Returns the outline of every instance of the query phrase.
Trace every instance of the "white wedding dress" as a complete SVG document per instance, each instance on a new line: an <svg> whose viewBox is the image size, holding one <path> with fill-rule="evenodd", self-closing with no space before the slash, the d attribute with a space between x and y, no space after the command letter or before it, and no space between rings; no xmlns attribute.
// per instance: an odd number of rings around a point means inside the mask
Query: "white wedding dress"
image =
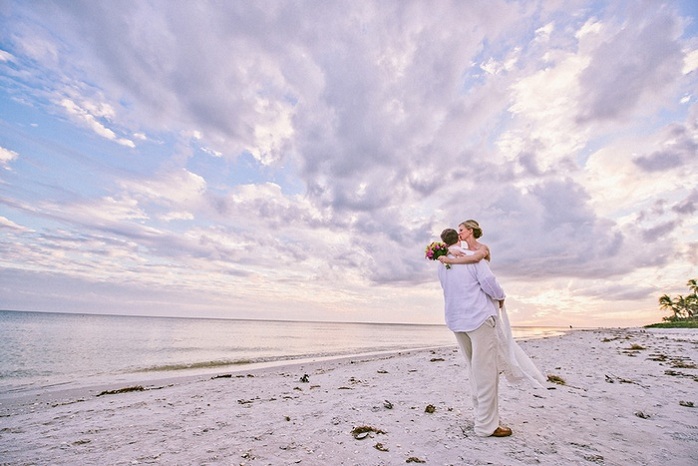
<svg viewBox="0 0 698 466"><path fill-rule="evenodd" d="M499 309L498 318L500 325L496 325L498 342L498 364L501 371L509 382L516 383L520 383L525 380L531 383L534 388L543 388L548 379L543 375L530 358L514 340L509 319L504 304L500 309L498 301L492 299L494 307ZM459 247L459 250L469 255L474 254L474 252L466 247Z"/></svg>
<svg viewBox="0 0 698 466"><path fill-rule="evenodd" d="M500 325L497 326L498 348L498 357L500 365L500 369L508 381L514 383L519 383L526 380L532 384L535 388L544 388L544 385L547 380L529 357L518 344L514 340L505 305L499 308L499 319ZM499 303L495 302L497 308Z"/></svg>

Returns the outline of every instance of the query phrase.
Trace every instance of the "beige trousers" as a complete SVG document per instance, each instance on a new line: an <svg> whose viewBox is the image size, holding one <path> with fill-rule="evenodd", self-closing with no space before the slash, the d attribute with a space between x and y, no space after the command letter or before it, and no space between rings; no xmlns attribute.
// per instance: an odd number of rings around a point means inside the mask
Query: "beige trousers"
<svg viewBox="0 0 698 466"><path fill-rule="evenodd" d="M477 436L490 436L499 425L498 402L498 389L499 373L497 365L497 350L496 321L494 317L490 317L476 330L468 332L454 332L459 345L464 354L468 367L474 411L474 428Z"/></svg>

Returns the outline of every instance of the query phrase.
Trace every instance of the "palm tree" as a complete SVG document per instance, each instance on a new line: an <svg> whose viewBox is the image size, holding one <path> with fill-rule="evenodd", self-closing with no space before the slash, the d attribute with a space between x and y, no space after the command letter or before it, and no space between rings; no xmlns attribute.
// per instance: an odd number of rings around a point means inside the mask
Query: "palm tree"
<svg viewBox="0 0 698 466"><path fill-rule="evenodd" d="M674 303L678 312L674 311L678 314L679 319L685 319L689 317L688 307L688 303L685 297L681 295L679 295L674 299Z"/></svg>
<svg viewBox="0 0 698 466"><path fill-rule="evenodd" d="M687 285L694 295L698 295L698 283L697 279L689 279Z"/></svg>
<svg viewBox="0 0 698 466"><path fill-rule="evenodd" d="M691 319L695 318L698 314L698 299L695 295L691 295L686 298L686 308L687 318Z"/></svg>
<svg viewBox="0 0 698 466"><path fill-rule="evenodd" d="M672 299L669 295L665 294L659 298L659 305L661 309L670 309L674 314L663 318L663 320L670 321L685 320L689 320L698 318L698 280L694 279L689 279L687 285L692 293L686 296L679 295Z"/></svg>
<svg viewBox="0 0 698 466"><path fill-rule="evenodd" d="M674 316L664 317L665 320L673 321L679 319L678 310L676 304L669 295L665 294L659 298L659 303L660 309L670 310L674 312Z"/></svg>
<svg viewBox="0 0 698 466"><path fill-rule="evenodd" d="M659 298L659 303L660 309L673 309L673 303L672 299L669 295L665 294Z"/></svg>
<svg viewBox="0 0 698 466"><path fill-rule="evenodd" d="M687 281L687 285L692 292L692 294L686 297L686 308L689 318L695 318L698 314L698 281L695 279L691 279Z"/></svg>

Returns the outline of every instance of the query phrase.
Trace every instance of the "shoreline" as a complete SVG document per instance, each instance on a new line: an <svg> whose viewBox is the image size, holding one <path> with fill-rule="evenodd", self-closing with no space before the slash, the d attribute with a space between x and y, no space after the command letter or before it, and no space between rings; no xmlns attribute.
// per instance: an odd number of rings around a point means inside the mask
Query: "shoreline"
<svg viewBox="0 0 698 466"><path fill-rule="evenodd" d="M457 349L455 341L453 345L429 346L400 350L391 350L341 355L291 358L245 364L235 364L213 368L195 368L178 371L164 371L158 375L154 372L132 373L102 376L101 381L96 377L88 382L62 382L41 386L7 391L0 393L0 418L3 414L3 406L27 403L35 399L46 400L64 400L90 397L107 390L116 390L136 386L143 386L145 390L161 389L165 386L173 386L194 381L218 378L237 377L277 370L282 371L291 371L297 366L319 364L324 362L349 363L353 360L392 357L414 352L429 352L445 349Z"/></svg>
<svg viewBox="0 0 698 466"><path fill-rule="evenodd" d="M38 395L48 392L63 391L73 391L118 384L161 384L168 380L184 379L201 375L216 374L222 372L237 372L254 371L265 368L349 358L355 358L361 356L380 355L443 347L458 347L454 338L450 343L426 344L413 346L384 349L376 348L365 348L358 352L341 352L297 354L245 358L229 361L203 361L186 364L176 367L177 363L164 365L162 369L158 367L98 374L68 374L47 376L38 380L15 380L11 378L5 379L4 384L0 384L0 407L3 400ZM514 339L521 341L538 339L565 334L569 329L551 327L536 333L524 334L525 337ZM531 327L535 329L541 329L541 327ZM176 368L165 367L170 365Z"/></svg>
<svg viewBox="0 0 698 466"><path fill-rule="evenodd" d="M698 332L684 329L574 329L563 335L518 342L545 374L558 376L565 384L549 383L546 390L511 385L500 379L500 415L503 423L513 428L513 436L501 439L474 436L467 375L460 352L453 346L298 363L252 370L220 371L218 375L192 375L144 390L98 396L93 392L50 400L39 395L23 401L1 399L0 458L10 464L92 464L389 465L423 461L427 464L514 464L692 465L698 463L698 369ZM365 438L357 439L351 432L358 427L368 428ZM104 390L116 390L133 385L110 385Z"/></svg>

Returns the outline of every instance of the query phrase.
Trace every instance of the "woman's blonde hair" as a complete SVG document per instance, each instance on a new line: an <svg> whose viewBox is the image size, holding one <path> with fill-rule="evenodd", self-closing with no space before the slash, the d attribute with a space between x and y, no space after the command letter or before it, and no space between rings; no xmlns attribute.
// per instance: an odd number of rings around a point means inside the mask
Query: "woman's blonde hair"
<svg viewBox="0 0 698 466"><path fill-rule="evenodd" d="M470 219L461 223L460 226L462 226L473 231L473 235L476 239L480 238L483 234L482 230L478 222L472 219Z"/></svg>

